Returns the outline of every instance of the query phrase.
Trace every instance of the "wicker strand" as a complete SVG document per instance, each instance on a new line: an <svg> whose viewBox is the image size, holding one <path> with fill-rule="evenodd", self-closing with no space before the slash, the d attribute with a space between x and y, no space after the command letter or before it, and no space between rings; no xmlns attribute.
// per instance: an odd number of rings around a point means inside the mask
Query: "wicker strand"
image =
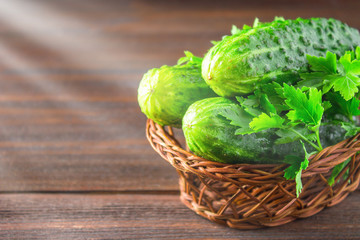
<svg viewBox="0 0 360 240"><path fill-rule="evenodd" d="M227 164L210 161L192 154L188 149L183 149L175 137L172 128L165 129L151 120L147 120L146 135L152 147L168 162L177 169L180 179L181 201L188 207L200 215L214 222L238 229L249 229L278 226L291 222L298 218L304 218L314 215L326 207L336 205L346 198L348 194L357 189L360 179L360 134L329 147L310 157L310 162L308 167L302 174L303 189L301 195L296 199L296 186L295 181L283 179L284 169L288 166L284 164ZM335 183L330 187L327 180L330 176L333 168L350 158L351 159L335 179Z"/></svg>

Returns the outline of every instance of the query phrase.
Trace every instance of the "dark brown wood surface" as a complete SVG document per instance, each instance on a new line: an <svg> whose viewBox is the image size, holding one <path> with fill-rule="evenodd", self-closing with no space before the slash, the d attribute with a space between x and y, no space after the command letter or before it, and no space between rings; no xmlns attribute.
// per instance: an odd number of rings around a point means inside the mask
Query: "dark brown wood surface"
<svg viewBox="0 0 360 240"><path fill-rule="evenodd" d="M163 194L8 194L1 196L0 238L23 238L27 239L34 238L57 239L162 239L304 239L355 239L359 237L359 229L360 219L355 217L360 215L360 209L357 205L360 201L360 195L358 191L336 207L330 208L308 219L302 219L280 227L255 230L237 230L214 224L195 214L184 206L180 204L176 195Z"/></svg>
<svg viewBox="0 0 360 240"><path fill-rule="evenodd" d="M229 33L232 25L252 24L255 16L266 22L278 15L286 18L307 17L335 17L360 30L360 1L353 0L293 1L159 1L131 0L107 1L94 0L86 1L36 1L12 0L0 2L0 214L0 236L4 239L219 239L227 238L264 239L360 239L360 195L357 191L339 205L324 211L315 216L276 228L246 231L233 230L211 223L195 214L182 205L178 199L177 173L152 150L145 137L145 116L141 113L137 103L137 88L142 75L150 68L175 64L185 49L202 56L211 45L210 41Z"/></svg>

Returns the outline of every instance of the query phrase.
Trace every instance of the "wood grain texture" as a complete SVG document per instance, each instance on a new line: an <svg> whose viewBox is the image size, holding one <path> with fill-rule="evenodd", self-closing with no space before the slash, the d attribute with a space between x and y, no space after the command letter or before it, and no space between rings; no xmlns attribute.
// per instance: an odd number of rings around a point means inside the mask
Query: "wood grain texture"
<svg viewBox="0 0 360 240"><path fill-rule="evenodd" d="M13 0L0 3L0 176L0 191L81 191L104 190L116 191L133 190L177 190L177 175L147 144L144 133L145 119L137 104L137 87L142 76L149 68L175 63L185 49L202 56L211 45L210 40L216 40L229 33L231 25L251 24L256 16L265 21L281 15L288 18L317 16L336 17L359 29L360 23L357 12L360 6L358 1L315 1L217 1L105 1L35 1Z"/></svg>
<svg viewBox="0 0 360 240"><path fill-rule="evenodd" d="M137 87L142 76L148 69L166 64L171 65L188 50L201 57L211 46L210 40L217 40L230 32L231 25L251 24L256 16L265 21L272 20L275 15L289 18L318 16L337 18L356 28L360 28L358 13L360 1L352 0L237 1L233 0L213 1L205 0L195 1L97 0L83 1L61 0L12 0L0 2L0 193L0 239L250 239L359 239L360 192L353 194L340 205L326 210L315 216L277 228L252 231L239 231L214 224L196 215L180 203L177 196L178 182L176 171L153 151L145 138L145 116L141 113L137 103Z"/></svg>
<svg viewBox="0 0 360 240"><path fill-rule="evenodd" d="M99 194L86 195L80 194L14 194L0 195L1 200L0 219L0 240L9 238L16 239L327 239L358 239L360 235L360 219L353 216L360 216L360 195L358 192L353 194L341 204L326 210L310 218L297 221L280 227L241 231L221 226L210 222L197 215L182 205L176 195L142 195L126 194L122 195L112 194L103 195Z"/></svg>

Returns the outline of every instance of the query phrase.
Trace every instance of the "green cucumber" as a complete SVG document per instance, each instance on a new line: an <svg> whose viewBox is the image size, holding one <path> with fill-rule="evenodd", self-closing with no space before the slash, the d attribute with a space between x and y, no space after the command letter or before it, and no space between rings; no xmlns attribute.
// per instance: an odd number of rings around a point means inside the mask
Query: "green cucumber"
<svg viewBox="0 0 360 240"><path fill-rule="evenodd" d="M342 55L346 50L351 50L360 44L360 36L359 31L335 19L316 18L306 19L299 18L295 20L285 20L281 18L276 18L272 23L257 24L253 28L247 27L243 30L231 36L227 36L210 49L204 58L202 65L202 76L210 87L220 96L231 97L238 95L245 95L251 93L257 88L261 88L262 83L267 83L271 81L293 83L299 80L299 73L305 72L309 71L306 58L306 54L317 56L325 56L327 50L332 52L338 55Z"/></svg>
<svg viewBox="0 0 360 240"><path fill-rule="evenodd" d="M177 65L173 66L167 66L165 65L159 68L150 69L143 77L138 88L138 102L143 113L149 118L161 125L167 125L180 128L183 116L190 105L196 101L204 98L217 96L216 95L205 82L202 78L201 73L201 63L202 59L194 56L190 52L185 52L187 56L180 59Z"/></svg>
<svg viewBox="0 0 360 240"><path fill-rule="evenodd" d="M197 155L209 160L227 163L283 163L285 155L297 155L302 158L304 152L301 143L297 141L284 144L275 144L275 140L279 138L272 129L248 135L235 135L236 127L230 124L229 120L219 114L225 110L234 112L239 111L239 105L231 100L221 97L202 99L194 103L189 107L183 119L183 130L187 144L192 152ZM338 126L330 125L325 125L320 127L320 137L324 147L337 143L345 138L345 130ZM306 145L309 152L315 151L311 146Z"/></svg>

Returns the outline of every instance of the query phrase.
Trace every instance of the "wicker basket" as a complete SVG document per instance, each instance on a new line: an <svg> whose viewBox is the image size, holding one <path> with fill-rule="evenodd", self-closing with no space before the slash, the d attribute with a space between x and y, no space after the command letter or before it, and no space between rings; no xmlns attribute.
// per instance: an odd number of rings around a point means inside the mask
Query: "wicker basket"
<svg viewBox="0 0 360 240"><path fill-rule="evenodd" d="M285 165L265 164L261 165L247 164L226 164L210 161L197 156L182 148L175 138L171 128L166 129L148 119L146 129L147 138L154 149L177 170L180 177L179 181L181 194L180 198L183 203L198 214L214 222L238 229L250 229L283 225L298 218L305 218L313 215L325 208L340 203L351 192L357 189L360 177L360 172L359 168L360 134L330 147L324 149L316 155L311 156L309 166L302 174L303 189L298 199L295 194L295 182L283 179ZM345 161L352 158L337 177L333 186L328 185L327 180L334 166ZM347 170L348 176L344 177Z"/></svg>

